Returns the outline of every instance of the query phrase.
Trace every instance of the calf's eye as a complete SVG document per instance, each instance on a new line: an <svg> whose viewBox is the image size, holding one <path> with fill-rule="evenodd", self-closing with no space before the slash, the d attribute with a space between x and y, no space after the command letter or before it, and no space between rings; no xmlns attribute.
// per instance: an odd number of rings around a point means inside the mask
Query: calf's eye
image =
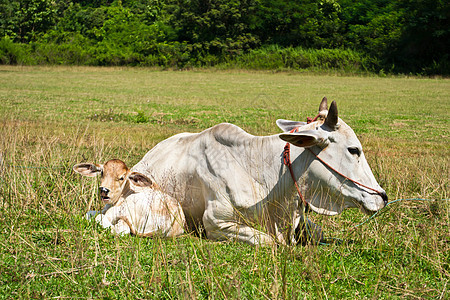
<svg viewBox="0 0 450 300"><path fill-rule="evenodd" d="M348 150L352 155L355 155L360 156L361 154L361 152L359 148L355 147L349 147Z"/></svg>

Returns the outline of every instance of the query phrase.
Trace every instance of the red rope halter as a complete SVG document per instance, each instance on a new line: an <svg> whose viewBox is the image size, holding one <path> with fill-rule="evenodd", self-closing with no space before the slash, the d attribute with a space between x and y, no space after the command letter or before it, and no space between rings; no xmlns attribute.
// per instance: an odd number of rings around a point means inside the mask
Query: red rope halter
<svg viewBox="0 0 450 300"><path fill-rule="evenodd" d="M283 155L283 161L284 165L288 167L289 170L300 198L306 210L307 210L309 206L302 193L298 185L293 171L292 164L290 158L290 144L291 143L287 142L284 148ZM369 187L350 178L338 171L327 163L316 154L309 148L305 148L308 150L324 165L339 175L355 184L375 192L381 196L383 195L383 193L373 188ZM314 118L307 118L307 122L308 124L317 120L320 115L318 115ZM298 126L290 131L291 133L298 132Z"/></svg>

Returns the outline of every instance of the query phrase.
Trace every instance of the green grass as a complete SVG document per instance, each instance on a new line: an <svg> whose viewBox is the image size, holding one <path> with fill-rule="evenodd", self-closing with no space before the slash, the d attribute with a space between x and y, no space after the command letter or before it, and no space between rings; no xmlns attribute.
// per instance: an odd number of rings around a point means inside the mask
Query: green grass
<svg viewBox="0 0 450 300"><path fill-rule="evenodd" d="M441 199L449 199L449 117L450 81L446 79L395 77L351 77L312 74L232 71L199 71L179 72L129 68L12 67L0 66L0 299L58 298L107 299L169 298L228 299L442 299L449 298L450 258L449 202ZM87 210L101 208L96 196L97 182L72 173L71 166L81 161L102 162L117 156L132 166L156 143L174 134L185 131L197 132L220 122L231 122L256 135L279 133L274 120L281 118L301 120L315 115L322 96L337 101L340 115L356 132L363 144L367 158L377 179L386 189L390 199L425 198L433 201L401 201L391 204L374 219L358 227L353 227L368 218L354 209L335 217L327 217L311 214L310 218L322 226L327 236L341 239L343 243L324 246L257 248L233 242L219 243L191 235L167 240L112 236L108 231L82 219Z"/></svg>

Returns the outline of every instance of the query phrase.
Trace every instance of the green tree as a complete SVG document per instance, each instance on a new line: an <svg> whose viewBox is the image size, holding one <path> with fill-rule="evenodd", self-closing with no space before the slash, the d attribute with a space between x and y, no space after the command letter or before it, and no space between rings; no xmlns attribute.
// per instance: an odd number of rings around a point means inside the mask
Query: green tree
<svg viewBox="0 0 450 300"><path fill-rule="evenodd" d="M398 5L404 12L405 25L398 42L399 46L392 55L401 72L422 72L426 74L450 74L450 2L442 0L406 0L404 1L399 1Z"/></svg>
<svg viewBox="0 0 450 300"><path fill-rule="evenodd" d="M277 44L283 46L300 46L308 48L329 48L342 46L343 41L341 32L343 25L340 19L340 14L341 8L338 2L331 0L325 0L321 1L313 0L300 0L296 1L284 0L260 0L257 12L257 17L256 32L264 44Z"/></svg>
<svg viewBox="0 0 450 300"><path fill-rule="evenodd" d="M0 0L0 10L2 17L0 20L0 32L1 36L8 36L18 42L27 42L36 40L39 35L54 26L56 19L56 7L55 3L49 0L28 0L14 1Z"/></svg>
<svg viewBox="0 0 450 300"><path fill-rule="evenodd" d="M363 0L359 1L339 0L343 9L342 16L346 24L345 37L348 46L357 50L361 50L370 55L377 58L380 62L380 67L396 72L408 72L429 74L434 73L448 74L450 70L449 59L450 39L450 2L441 0Z"/></svg>
<svg viewBox="0 0 450 300"><path fill-rule="evenodd" d="M167 49L171 47L170 42L174 36L169 27L158 21L143 20L144 13L136 14L129 8L122 6L120 0L112 5L96 7L90 6L81 7L80 4L70 4L55 28L44 35L40 42L44 44L56 44L55 48L65 52L72 52L74 57L89 57L89 64L105 65L144 64L157 64L166 65L167 59L161 48ZM68 60L67 55L62 54L62 61ZM50 61L54 61L53 57L49 59Z"/></svg>
<svg viewBox="0 0 450 300"><path fill-rule="evenodd" d="M168 0L169 5L168 10L170 16L169 25L175 29L179 42L186 42L191 45L193 54L199 57L209 54L220 56L236 55L254 47L259 43L257 37L250 32L250 25L253 21L256 1L250 0Z"/></svg>

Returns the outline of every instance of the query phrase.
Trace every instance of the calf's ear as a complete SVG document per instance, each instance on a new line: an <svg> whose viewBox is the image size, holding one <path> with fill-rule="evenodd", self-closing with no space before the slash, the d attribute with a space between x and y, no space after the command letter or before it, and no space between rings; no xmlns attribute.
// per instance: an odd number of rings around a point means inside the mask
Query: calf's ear
<svg viewBox="0 0 450 300"><path fill-rule="evenodd" d="M283 140L292 144L298 147L306 147L304 148L310 147L316 145L325 146L326 144L326 138L321 133L317 131L307 130L308 131L303 131L295 133L283 133L278 136Z"/></svg>
<svg viewBox="0 0 450 300"><path fill-rule="evenodd" d="M94 177L95 176L102 171L103 167L102 165L86 163L80 163L82 164L77 164L73 166L73 170L78 173L84 176L90 177Z"/></svg>
<svg viewBox="0 0 450 300"><path fill-rule="evenodd" d="M154 187L154 184L152 180L148 177L143 174L136 172L131 172L128 177L128 178L133 185L140 187Z"/></svg>

